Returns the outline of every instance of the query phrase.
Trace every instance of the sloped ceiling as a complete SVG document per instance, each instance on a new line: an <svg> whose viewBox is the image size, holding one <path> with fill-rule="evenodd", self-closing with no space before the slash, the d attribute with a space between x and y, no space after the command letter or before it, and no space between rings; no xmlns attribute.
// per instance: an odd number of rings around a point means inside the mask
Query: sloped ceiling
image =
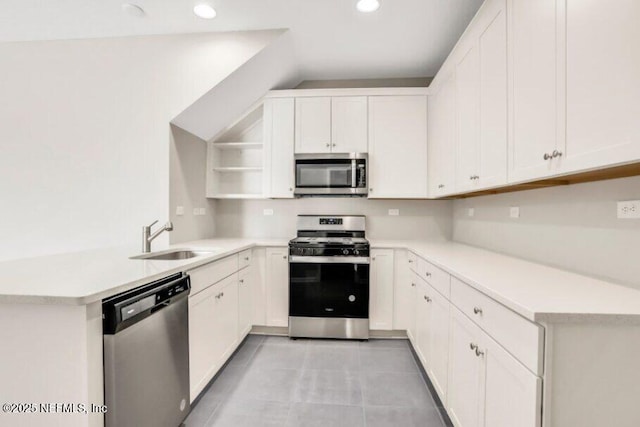
<svg viewBox="0 0 640 427"><path fill-rule="evenodd" d="M271 89L295 87L300 81L298 68L295 60L290 32L284 30L280 36L246 62L175 118L172 123L204 140L210 140L221 130L243 114L247 109Z"/></svg>

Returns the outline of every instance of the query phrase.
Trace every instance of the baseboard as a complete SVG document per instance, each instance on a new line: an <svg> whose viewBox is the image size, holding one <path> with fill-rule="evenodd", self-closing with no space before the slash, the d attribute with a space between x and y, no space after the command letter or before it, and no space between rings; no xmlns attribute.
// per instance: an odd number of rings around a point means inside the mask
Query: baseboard
<svg viewBox="0 0 640 427"><path fill-rule="evenodd" d="M280 327L264 326L254 325L251 329L250 333L257 335L265 335L288 336L288 327ZM401 339L407 339L406 331L402 330L369 330L370 338Z"/></svg>

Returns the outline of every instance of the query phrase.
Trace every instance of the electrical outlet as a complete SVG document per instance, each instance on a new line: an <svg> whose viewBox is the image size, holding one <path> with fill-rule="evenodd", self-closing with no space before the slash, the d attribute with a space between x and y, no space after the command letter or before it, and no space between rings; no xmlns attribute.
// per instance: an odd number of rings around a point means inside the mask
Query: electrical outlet
<svg viewBox="0 0 640 427"><path fill-rule="evenodd" d="M619 201L617 204L617 218L622 219L640 219L640 200L633 200L631 201Z"/></svg>
<svg viewBox="0 0 640 427"><path fill-rule="evenodd" d="M516 219L520 217L520 208L518 207L510 207L510 218Z"/></svg>
<svg viewBox="0 0 640 427"><path fill-rule="evenodd" d="M467 213L468 216L470 217L474 217L475 213L475 209L473 208L468 208Z"/></svg>
<svg viewBox="0 0 640 427"><path fill-rule="evenodd" d="M200 214L200 209L198 208L193 208L193 215L195 216L199 216Z"/></svg>
<svg viewBox="0 0 640 427"><path fill-rule="evenodd" d="M176 209L176 214L177 216L181 216L184 215L184 206L177 206Z"/></svg>
<svg viewBox="0 0 640 427"><path fill-rule="evenodd" d="M399 209L389 209L388 211L388 215L391 216L399 216L400 214L400 213Z"/></svg>
<svg viewBox="0 0 640 427"><path fill-rule="evenodd" d="M206 215L206 208L202 207L204 208L200 208L199 211L199 212L201 216Z"/></svg>
<svg viewBox="0 0 640 427"><path fill-rule="evenodd" d="M273 216L274 214L274 210L272 209L263 209L263 215L266 216Z"/></svg>

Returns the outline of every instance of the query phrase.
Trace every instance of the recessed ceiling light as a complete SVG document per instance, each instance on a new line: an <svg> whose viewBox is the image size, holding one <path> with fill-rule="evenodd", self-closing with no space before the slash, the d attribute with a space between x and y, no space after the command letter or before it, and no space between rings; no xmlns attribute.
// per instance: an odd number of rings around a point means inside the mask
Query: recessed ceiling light
<svg viewBox="0 0 640 427"><path fill-rule="evenodd" d="M124 12L131 16L136 17L142 17L145 15L145 11L139 6L134 4L128 3L123 3L121 7Z"/></svg>
<svg viewBox="0 0 640 427"><path fill-rule="evenodd" d="M361 12L370 13L368 12L373 12L379 9L380 5L380 4L379 0L359 0L356 5L357 9Z"/></svg>
<svg viewBox="0 0 640 427"><path fill-rule="evenodd" d="M213 8L213 7L207 4L199 4L194 7L193 10L195 14L196 15L201 18L206 19L212 19L216 17L216 12Z"/></svg>

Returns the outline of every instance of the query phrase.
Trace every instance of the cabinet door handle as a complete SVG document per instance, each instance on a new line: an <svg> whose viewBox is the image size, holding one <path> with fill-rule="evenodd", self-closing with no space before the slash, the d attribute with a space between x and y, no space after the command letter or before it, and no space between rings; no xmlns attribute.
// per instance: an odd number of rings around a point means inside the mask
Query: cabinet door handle
<svg viewBox="0 0 640 427"><path fill-rule="evenodd" d="M474 314L480 314L480 316L483 312L483 310L482 309L478 307L474 307L473 312L474 310Z"/></svg>
<svg viewBox="0 0 640 427"><path fill-rule="evenodd" d="M482 351L476 346L475 353L477 357L480 357L484 355L485 353Z"/></svg>
<svg viewBox="0 0 640 427"><path fill-rule="evenodd" d="M470 348L473 352L474 351L478 349L478 345L473 343L470 343Z"/></svg>
<svg viewBox="0 0 640 427"><path fill-rule="evenodd" d="M425 295L424 298L429 304L432 300L431 298Z"/></svg>
<svg viewBox="0 0 640 427"><path fill-rule="evenodd" d="M327 149L328 148L332 145L328 143L326 145Z"/></svg>
<svg viewBox="0 0 640 427"><path fill-rule="evenodd" d="M547 153L544 153L543 158L546 162L546 160L550 160L552 159L552 155Z"/></svg>
<svg viewBox="0 0 640 427"><path fill-rule="evenodd" d="M336 144L334 143L333 142L332 147L336 147Z"/></svg>
<svg viewBox="0 0 640 427"><path fill-rule="evenodd" d="M413 260L409 259L408 261L410 264L413 263Z"/></svg>
<svg viewBox="0 0 640 427"><path fill-rule="evenodd" d="M433 275L429 272L426 272L426 277L430 277Z"/></svg>
<svg viewBox="0 0 640 427"><path fill-rule="evenodd" d="M438 187L440 189L444 188L446 186L443 184L439 184Z"/></svg>
<svg viewBox="0 0 640 427"><path fill-rule="evenodd" d="M562 152L557 150L554 150L551 156L553 157L551 158L556 158L562 156Z"/></svg>
<svg viewBox="0 0 640 427"><path fill-rule="evenodd" d="M243 284L244 283L244 279L240 279L239 282L239 283Z"/></svg>
<svg viewBox="0 0 640 427"><path fill-rule="evenodd" d="M417 285L415 283L411 283L411 287L415 287Z"/></svg>
<svg viewBox="0 0 640 427"><path fill-rule="evenodd" d="M244 259L245 261L249 261L251 259L249 257L245 257Z"/></svg>
<svg viewBox="0 0 640 427"><path fill-rule="evenodd" d="M287 256L283 256L283 259L287 259Z"/></svg>
<svg viewBox="0 0 640 427"><path fill-rule="evenodd" d="M369 192L373 192L373 188L369 188Z"/></svg>
<svg viewBox="0 0 640 427"><path fill-rule="evenodd" d="M290 192L294 190L293 189L291 186L289 189Z"/></svg>

